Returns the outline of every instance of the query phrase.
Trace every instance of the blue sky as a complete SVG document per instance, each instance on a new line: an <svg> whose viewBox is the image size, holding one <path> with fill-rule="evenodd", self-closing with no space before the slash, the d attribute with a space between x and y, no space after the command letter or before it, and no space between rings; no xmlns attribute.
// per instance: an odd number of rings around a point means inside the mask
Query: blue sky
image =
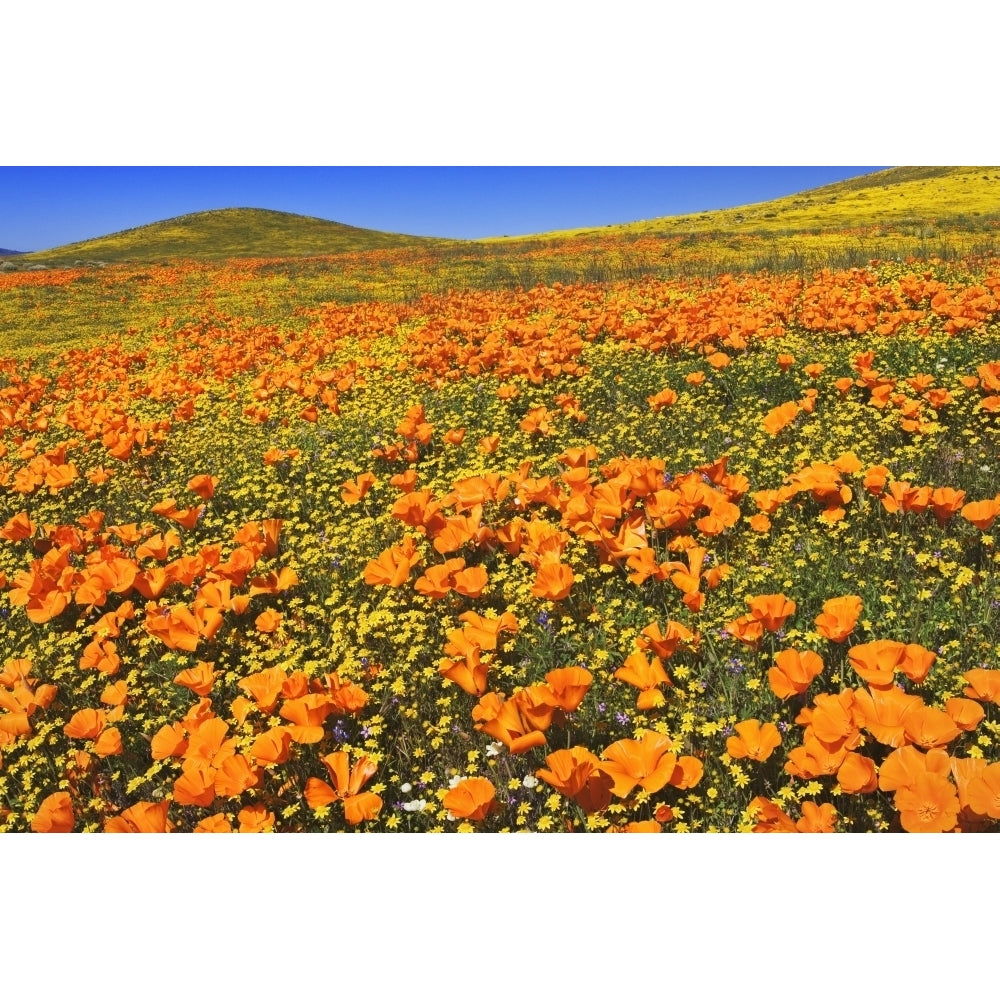
<svg viewBox="0 0 1000 1000"><path fill-rule="evenodd" d="M803 167L0 167L0 248L27 251L46 249L192 212L225 207L265 208L314 216L361 227L409 234L472 239L489 236L530 234L549 230L603 225L753 203L815 187L882 167Z"/></svg>

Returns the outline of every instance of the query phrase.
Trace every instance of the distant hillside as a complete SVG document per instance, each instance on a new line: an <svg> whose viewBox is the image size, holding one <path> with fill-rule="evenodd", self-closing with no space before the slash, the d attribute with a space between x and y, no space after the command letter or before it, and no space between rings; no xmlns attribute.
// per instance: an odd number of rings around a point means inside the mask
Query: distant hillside
<svg viewBox="0 0 1000 1000"><path fill-rule="evenodd" d="M14 250L0 248L0 256L12 256L21 255L25 252Z"/></svg>
<svg viewBox="0 0 1000 1000"><path fill-rule="evenodd" d="M896 167L766 202L726 209L607 226L543 234L546 238L591 235L676 235L700 233L783 232L829 230L889 223L954 221L964 226L974 226L977 220L1000 216L1000 167Z"/></svg>
<svg viewBox="0 0 1000 1000"><path fill-rule="evenodd" d="M17 264L5 260L3 268L121 263L164 263L187 259L216 260L253 257L294 258L397 248L441 248L464 253L477 244L480 250L509 257L537 247L540 241L565 241L567 246L589 242L641 237L706 238L729 243L737 239L761 236L799 243L827 234L881 226L905 232L921 241L932 229L981 234L992 241L1000 224L1000 167L896 167L766 202L726 209L591 228L469 242L409 236L352 227L327 220L262 209L231 208L186 215L55 249L17 255Z"/></svg>
<svg viewBox="0 0 1000 1000"><path fill-rule="evenodd" d="M220 259L244 257L297 257L422 245L437 245L447 241L361 229L322 219L262 209L230 208L185 215L82 242L24 255L25 261L54 265L67 265L78 261L112 263L128 261L143 262L171 261L181 259Z"/></svg>

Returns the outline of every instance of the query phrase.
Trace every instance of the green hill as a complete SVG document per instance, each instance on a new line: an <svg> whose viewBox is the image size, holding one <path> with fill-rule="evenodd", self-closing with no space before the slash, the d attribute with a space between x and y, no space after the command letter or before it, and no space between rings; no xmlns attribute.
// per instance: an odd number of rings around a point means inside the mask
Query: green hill
<svg viewBox="0 0 1000 1000"><path fill-rule="evenodd" d="M1000 216L1000 167L896 167L769 201L733 208L593 228L547 233L534 239L590 235L675 235L699 233L783 232L829 230L894 223L954 222L974 229L987 217Z"/></svg>
<svg viewBox="0 0 1000 1000"><path fill-rule="evenodd" d="M442 245L448 241L361 229L322 219L263 209L229 208L185 215L89 240L20 256L18 263L23 266L32 264L67 265L78 261L108 263L174 261L182 259L220 259L244 257L298 257L425 245Z"/></svg>
<svg viewBox="0 0 1000 1000"><path fill-rule="evenodd" d="M726 209L607 226L513 237L497 237L476 242L509 254L536 241L571 240L577 237L711 236L730 240L743 234L779 235L793 239L797 233L813 235L870 226L915 227L921 232L930 225L971 232L990 230L991 236L1000 217L1000 167L896 167L766 202ZM16 267L71 266L76 263L171 262L187 259L214 260L255 257L291 258L398 248L440 248L460 252L474 245L467 241L408 236L352 227L328 220L263 209L230 208L185 215L78 243L16 257Z"/></svg>

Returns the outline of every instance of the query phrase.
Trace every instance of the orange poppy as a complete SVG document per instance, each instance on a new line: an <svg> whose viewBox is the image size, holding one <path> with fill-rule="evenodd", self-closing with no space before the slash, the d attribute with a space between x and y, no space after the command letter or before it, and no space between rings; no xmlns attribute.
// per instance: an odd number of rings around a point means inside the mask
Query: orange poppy
<svg viewBox="0 0 1000 1000"><path fill-rule="evenodd" d="M985 716L985 710L977 701L966 698L949 698L945 705L945 710L961 731L974 731Z"/></svg>
<svg viewBox="0 0 1000 1000"><path fill-rule="evenodd" d="M275 818L274 813L267 810L265 806L258 804L244 807L237 816L239 824L238 833L254 833L273 832L275 825Z"/></svg>
<svg viewBox="0 0 1000 1000"><path fill-rule="evenodd" d="M188 746L188 740L184 732L184 728L180 722L176 722L162 726L152 738L150 746L152 759L161 760L171 756L183 756Z"/></svg>
<svg viewBox="0 0 1000 1000"><path fill-rule="evenodd" d="M461 558L447 560L445 563L429 566L422 576L415 581L414 588L417 592L434 599L439 599L448 595L452 588L456 573L463 569L465 565L465 560Z"/></svg>
<svg viewBox="0 0 1000 1000"><path fill-rule="evenodd" d="M103 730L94 742L94 752L97 756L104 757L119 755L123 753L123 746L120 731L115 727L110 727Z"/></svg>
<svg viewBox="0 0 1000 1000"><path fill-rule="evenodd" d="M835 832L835 825L836 811L830 803L824 803L820 805L810 801L801 802L802 817L795 824L797 831L803 833L830 833Z"/></svg>
<svg viewBox="0 0 1000 1000"><path fill-rule="evenodd" d="M593 681L593 675L583 667L572 666L549 671L545 676L548 693L547 698L557 707L566 712L574 712L582 702Z"/></svg>
<svg viewBox="0 0 1000 1000"><path fill-rule="evenodd" d="M764 797L758 795L748 804L748 811L755 820L753 832L758 833L793 833L798 832L795 822L776 804Z"/></svg>
<svg viewBox="0 0 1000 1000"><path fill-rule="evenodd" d="M766 761L777 747L781 745L781 736L776 726L770 722L762 724L756 719L750 719L737 723L734 727L738 735L727 737L727 754L736 759L748 758L760 762Z"/></svg>
<svg viewBox="0 0 1000 1000"><path fill-rule="evenodd" d="M189 689L199 696L207 696L214 686L218 672L213 670L214 663L199 661L196 666L180 672L174 677L174 683Z"/></svg>
<svg viewBox="0 0 1000 1000"><path fill-rule="evenodd" d="M504 744L513 755L523 753L534 747L544 745L546 741L543 729L537 724L532 712L521 710L536 707L529 704L530 698L520 698L504 699L495 692L486 692L472 710L472 716L477 730L486 733ZM549 722L553 708L548 706Z"/></svg>
<svg viewBox="0 0 1000 1000"><path fill-rule="evenodd" d="M676 403L678 397L676 392L671 389L667 388L654 395L650 396L646 400L653 412L657 412Z"/></svg>
<svg viewBox="0 0 1000 1000"><path fill-rule="evenodd" d="M648 820L632 821L622 826L612 826L607 829L607 833L631 833L635 834L652 833L658 833L662 832L662 827L661 823L654 819Z"/></svg>
<svg viewBox="0 0 1000 1000"><path fill-rule="evenodd" d="M0 537L12 541L19 541L32 537L36 530L36 525L31 520L27 512L22 511L9 519L0 531Z"/></svg>
<svg viewBox="0 0 1000 1000"><path fill-rule="evenodd" d="M564 599L569 594L575 579L572 569L555 558L546 558L539 564L531 592L535 597L557 601Z"/></svg>
<svg viewBox="0 0 1000 1000"><path fill-rule="evenodd" d="M354 480L349 480L341 486L341 496L344 503L351 505L355 504L365 497L376 482L375 476L370 472L364 472Z"/></svg>
<svg viewBox="0 0 1000 1000"><path fill-rule="evenodd" d="M163 833L168 832L167 816L170 804L167 799L158 802L141 801L123 811L119 816L105 820L104 831L111 833Z"/></svg>
<svg viewBox="0 0 1000 1000"><path fill-rule="evenodd" d="M288 760L291 752L292 735L287 726L274 726L257 736L250 748L249 753L252 759L268 765L284 763Z"/></svg>
<svg viewBox="0 0 1000 1000"><path fill-rule="evenodd" d="M408 469L406 472L394 475L390 479L390 484L407 493L413 492L417 479L417 473L415 469Z"/></svg>
<svg viewBox="0 0 1000 1000"><path fill-rule="evenodd" d="M768 595L762 595L747 599L747 603L751 616L761 623L762 627L769 632L777 632L782 628L787 618L794 614L796 609L796 602L788 599L783 593Z"/></svg>
<svg viewBox="0 0 1000 1000"><path fill-rule="evenodd" d="M983 767L977 776L969 781L967 794L970 808L979 815L995 820L1000 820L1000 763L993 763Z"/></svg>
<svg viewBox="0 0 1000 1000"><path fill-rule="evenodd" d="M240 753L224 759L216 771L214 783L214 788L216 795L224 797L231 797L240 795L245 791L258 785L261 777L261 770L252 766L247 758Z"/></svg>
<svg viewBox="0 0 1000 1000"><path fill-rule="evenodd" d="M895 686L883 688L874 688L870 691L863 689L857 690L854 695L855 716L862 728L866 729L878 742L891 747L899 747L911 741L906 732L906 723L909 716L923 707L923 700L919 696L907 694Z"/></svg>
<svg viewBox="0 0 1000 1000"><path fill-rule="evenodd" d="M343 800L346 821L353 825L375 818L381 810L383 803L382 799L374 793L361 791L364 784L376 773L377 766L364 754L351 767L349 755L344 751L337 751L321 758L335 786L316 778L308 779L304 793L307 802L313 810L339 799Z"/></svg>
<svg viewBox="0 0 1000 1000"><path fill-rule="evenodd" d="M454 575L452 587L456 593L472 598L478 598L489 583L487 572L483 566L477 565L457 571Z"/></svg>
<svg viewBox="0 0 1000 1000"><path fill-rule="evenodd" d="M902 643L884 639L854 646L848 652L849 661L856 672L872 687L886 688L892 686L894 682L896 669L900 667L907 655L907 646Z"/></svg>
<svg viewBox="0 0 1000 1000"><path fill-rule="evenodd" d="M895 791L913 784L919 775L930 772L940 775L950 774L951 760L945 750L932 749L925 754L911 744L907 744L896 749L886 757L879 769L878 786L881 791Z"/></svg>
<svg viewBox="0 0 1000 1000"><path fill-rule="evenodd" d="M827 600L823 606L823 612L815 618L815 623L820 634L832 642L841 643L853 632L861 613L862 607L862 599L856 595L848 595Z"/></svg>
<svg viewBox="0 0 1000 1000"><path fill-rule="evenodd" d="M874 761L863 755L852 751L847 753L836 774L838 782L845 793L853 794L872 793L878 786L877 772Z"/></svg>
<svg viewBox="0 0 1000 1000"><path fill-rule="evenodd" d="M106 714L105 710L88 708L80 710L73 715L71 719L63 728L64 734L72 738L83 739L94 739L98 737L106 725Z"/></svg>
<svg viewBox="0 0 1000 1000"><path fill-rule="evenodd" d="M399 587L409 579L410 571L420 560L413 539L407 536L401 544L393 546L384 552L376 559L369 561L364 571L364 582L371 586L384 586Z"/></svg>
<svg viewBox="0 0 1000 1000"><path fill-rule="evenodd" d="M343 799L345 819L351 825L356 825L376 818L381 811L383 804L381 797L372 792L361 792Z"/></svg>
<svg viewBox="0 0 1000 1000"><path fill-rule="evenodd" d="M907 738L917 745L927 749L946 746L959 736L961 730L948 713L933 706L921 705L904 717L904 730Z"/></svg>
<svg viewBox="0 0 1000 1000"><path fill-rule="evenodd" d="M700 637L680 623L668 619L665 633L660 627L659 623L655 622L645 627L636 641L637 645L641 648L652 652L663 659L669 659L679 646L695 648Z"/></svg>
<svg viewBox="0 0 1000 1000"><path fill-rule="evenodd" d="M295 570L286 566L276 572L272 571L263 576L252 578L248 596L255 596L261 594L278 594L295 586L300 582Z"/></svg>
<svg viewBox="0 0 1000 1000"><path fill-rule="evenodd" d="M497 808L495 800L495 787L488 779L481 777L464 778L443 797L442 804L455 818L481 821Z"/></svg>
<svg viewBox="0 0 1000 1000"><path fill-rule="evenodd" d="M192 832L197 833L232 833L232 827L228 819L221 812L200 821L193 829Z"/></svg>
<svg viewBox="0 0 1000 1000"><path fill-rule="evenodd" d="M764 632L764 627L761 621L751 615L743 615L724 626L727 632L746 644L755 647L762 637Z"/></svg>
<svg viewBox="0 0 1000 1000"><path fill-rule="evenodd" d="M258 630L263 633L273 633L280 627L283 617L280 613L272 609L267 609L256 617L255 624Z"/></svg>
<svg viewBox="0 0 1000 1000"><path fill-rule="evenodd" d="M921 832L925 833L948 832L956 827L960 805L956 787L946 776L928 771L924 771L916 776L912 783L896 790L894 804L899 813L901 826L908 832Z"/></svg>
<svg viewBox="0 0 1000 1000"><path fill-rule="evenodd" d="M965 695L978 701L985 701L1000 705L1000 669L976 668L965 672L962 676L969 685L962 690Z"/></svg>
<svg viewBox="0 0 1000 1000"><path fill-rule="evenodd" d="M626 659L623 666L614 672L614 678L624 681L640 690L636 707L643 711L662 706L666 702L659 688L661 684L671 686L671 682L663 667L661 659L654 655L651 660L641 651L637 650Z"/></svg>
<svg viewBox="0 0 1000 1000"><path fill-rule="evenodd" d="M620 798L626 798L637 784L650 793L655 793L669 783L683 788L692 787L701 779L701 763L694 758L678 758L670 750L672 743L670 737L651 731L646 731L639 740L629 739L620 740L605 749L601 769L613 779L613 793Z"/></svg>
<svg viewBox="0 0 1000 1000"><path fill-rule="evenodd" d="M961 509L961 516L983 532L988 531L997 517L1000 513L1000 501L995 499L966 503Z"/></svg>
<svg viewBox="0 0 1000 1000"><path fill-rule="evenodd" d="M38 833L63 833L72 832L75 822L71 798L68 792L58 791L47 796L41 803L31 822L32 831Z"/></svg>
<svg viewBox="0 0 1000 1000"><path fill-rule="evenodd" d="M769 411L762 421L763 428L772 436L776 436L786 427L795 421L800 411L798 403L794 401L790 401L776 407Z"/></svg>
<svg viewBox="0 0 1000 1000"><path fill-rule="evenodd" d="M811 651L801 651L791 648L780 651L775 657L775 664L768 672L768 682L775 696L782 700L804 693L808 688L814 678L822 672L824 665L819 655Z"/></svg>
<svg viewBox="0 0 1000 1000"><path fill-rule="evenodd" d="M205 474L201 474L190 479L187 484L187 488L206 500L212 498L219 481L218 477Z"/></svg>
<svg viewBox="0 0 1000 1000"><path fill-rule="evenodd" d="M271 667L248 676L237 682L238 686L253 698L259 708L266 713L270 714L274 709L287 677L286 673L279 667Z"/></svg>
<svg viewBox="0 0 1000 1000"><path fill-rule="evenodd" d="M953 489L949 487L942 487L934 490L931 495L931 502L934 514L938 524L943 526L962 506L966 495L964 491Z"/></svg>
<svg viewBox="0 0 1000 1000"><path fill-rule="evenodd" d="M556 791L575 802L587 813L599 812L611 804L613 780L602 768L600 760L586 748L576 746L569 749L556 751L546 757L547 768L536 770L536 776L552 786Z"/></svg>

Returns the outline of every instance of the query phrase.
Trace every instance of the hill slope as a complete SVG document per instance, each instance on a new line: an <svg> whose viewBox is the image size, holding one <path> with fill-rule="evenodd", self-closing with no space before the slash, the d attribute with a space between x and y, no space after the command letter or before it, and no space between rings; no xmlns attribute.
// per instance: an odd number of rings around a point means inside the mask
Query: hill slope
<svg viewBox="0 0 1000 1000"><path fill-rule="evenodd" d="M973 225L977 217L1000 215L1000 167L896 167L766 202L688 215L665 217L624 224L543 234L547 238L601 234L639 235L705 233L776 232L826 230L908 221L937 222L956 219Z"/></svg>
<svg viewBox="0 0 1000 1000"><path fill-rule="evenodd" d="M576 241L580 237L599 237L602 244L608 239L650 236L732 239L753 234L791 238L871 226L907 226L918 236L934 225L971 232L988 230L992 240L1000 214L1000 167L896 167L766 202L733 208L608 226L475 241L508 255L544 241ZM416 237L357 228L322 219L262 209L232 208L190 214L55 249L18 255L19 265L67 266L77 262L165 262L186 259L216 260L252 257L291 258L397 248L443 248L461 252L476 245L468 241Z"/></svg>
<svg viewBox="0 0 1000 1000"><path fill-rule="evenodd" d="M229 208L185 215L82 242L24 255L23 260L48 264L70 264L77 260L106 262L175 260L180 259L219 259L243 257L296 257L442 243L446 241L361 229L322 219L263 209Z"/></svg>

